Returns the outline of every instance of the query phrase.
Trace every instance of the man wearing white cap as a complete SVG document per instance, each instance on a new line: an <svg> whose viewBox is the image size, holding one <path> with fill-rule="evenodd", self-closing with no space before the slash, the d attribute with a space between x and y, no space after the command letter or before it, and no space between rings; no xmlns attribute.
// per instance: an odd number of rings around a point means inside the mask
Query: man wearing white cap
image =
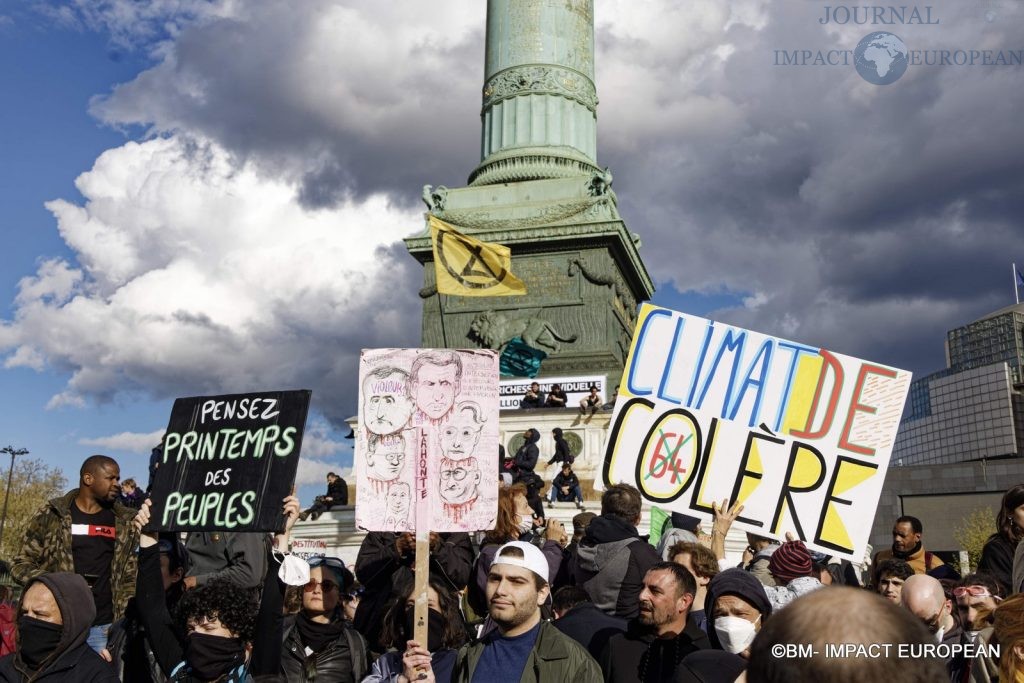
<svg viewBox="0 0 1024 683"><path fill-rule="evenodd" d="M497 552L489 571L486 589L489 615L497 628L477 642L461 651L451 680L463 683L538 683L542 681L602 681L602 673L596 662L583 647L541 619L540 607L549 596L547 560L539 548L526 542L512 541L502 546Z"/></svg>

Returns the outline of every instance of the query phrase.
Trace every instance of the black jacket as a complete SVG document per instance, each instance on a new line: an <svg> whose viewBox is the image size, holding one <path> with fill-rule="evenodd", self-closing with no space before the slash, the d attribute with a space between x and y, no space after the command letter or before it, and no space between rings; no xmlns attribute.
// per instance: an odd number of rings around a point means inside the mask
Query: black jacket
<svg viewBox="0 0 1024 683"><path fill-rule="evenodd" d="M179 639L166 606L160 571L159 545L139 549L137 597L141 621L146 630L153 653L163 672L173 681L191 681L188 665L184 660L184 644ZM258 679L262 676L276 676L280 670L282 633L283 587L277 575L281 564L270 555L266 579L263 585L251 656L243 672L233 672L229 680L248 674Z"/></svg>
<svg viewBox="0 0 1024 683"><path fill-rule="evenodd" d="M386 604L396 589L411 584L413 577L414 554L400 555L395 547L398 534L390 532L371 532L363 539L356 562L355 576L365 589L354 619L354 628L365 636L371 651L379 653L384 649L379 643L380 631ZM450 584L453 591L463 590L468 584L473 565L473 546L467 533L441 533L439 547L431 549L430 558L431 574L440 577Z"/></svg>
<svg viewBox="0 0 1024 683"><path fill-rule="evenodd" d="M659 639L652 632L632 619L625 633L612 636L599 659L606 683L674 683L681 662L688 655L699 650L711 648L709 638L692 620L688 620L685 629L673 639Z"/></svg>
<svg viewBox="0 0 1024 683"><path fill-rule="evenodd" d="M625 632L627 627L627 620L605 614L592 603L583 603L574 607L560 618L554 622L555 627L565 634L584 646L595 660L599 659L606 645L611 637Z"/></svg>
<svg viewBox="0 0 1024 683"><path fill-rule="evenodd" d="M575 458L571 454L568 444L565 440L561 428L553 428L554 436L555 452L552 458L548 462L549 466L557 462L564 463L573 464Z"/></svg>
<svg viewBox="0 0 1024 683"><path fill-rule="evenodd" d="M579 486L579 480L575 473L570 473L567 477L560 471L555 477L553 481L553 486L555 490L556 499L561 502L565 502L575 500L575 495L572 490L573 487ZM570 490L568 494L563 494L561 490L562 486L567 486Z"/></svg>
<svg viewBox="0 0 1024 683"><path fill-rule="evenodd" d="M546 399L545 393L542 391L538 391L536 398L530 398L524 394L524 395L520 402L520 408L525 409L536 409L544 406Z"/></svg>
<svg viewBox="0 0 1024 683"><path fill-rule="evenodd" d="M43 583L53 594L61 613L63 624L63 631L61 639L53 653L42 662L39 671L32 672L21 660L18 651L0 659L0 681L13 682L43 681L49 683L59 683L63 681L74 681L82 683L114 683L118 681L113 668L102 659L87 643L88 634L96 613L92 591L83 578L76 574L65 572L43 574L25 584L25 591L36 582Z"/></svg>
<svg viewBox="0 0 1024 683"><path fill-rule="evenodd" d="M522 478L524 474L533 472L537 464L539 456L539 450L536 444L539 440L540 436L537 430L533 428L531 437L524 442L517 452L514 459L517 478Z"/></svg>
<svg viewBox="0 0 1024 683"><path fill-rule="evenodd" d="M989 538L984 546L977 570L979 572L988 574L994 577L1002 584L1005 596L1011 594L1015 589L1012 585L1012 578L1013 560L1016 547L997 533Z"/></svg>
<svg viewBox="0 0 1024 683"><path fill-rule="evenodd" d="M293 618L285 628L281 665L285 680L289 683L305 683L313 681L329 681L333 683L360 683L367 673L369 668L368 653L365 639L356 631L348 626L344 628L340 637L307 657L301 636Z"/></svg>
<svg viewBox="0 0 1024 683"><path fill-rule="evenodd" d="M644 539L640 537L635 527L618 517L607 515L601 515L593 519L579 545L574 561L573 574L576 584L584 587L594 604L607 613L626 618L635 618L639 612L639 595L645 573L661 559L654 548Z"/></svg>
<svg viewBox="0 0 1024 683"><path fill-rule="evenodd" d="M331 505L348 506L348 486L344 479L338 477L334 482L329 484L326 496L332 497Z"/></svg>

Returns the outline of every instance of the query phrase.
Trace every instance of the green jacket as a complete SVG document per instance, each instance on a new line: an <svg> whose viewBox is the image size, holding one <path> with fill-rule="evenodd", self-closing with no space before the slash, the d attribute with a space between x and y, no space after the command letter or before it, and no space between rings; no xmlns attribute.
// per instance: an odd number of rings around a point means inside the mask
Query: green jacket
<svg viewBox="0 0 1024 683"><path fill-rule="evenodd" d="M553 683L558 682L599 683L603 680L602 673L597 663L583 647L575 641L562 633L549 622L542 622L536 642L520 678L520 683ZM452 681L459 683L470 683L485 646L484 642L480 641L462 648L453 672Z"/></svg>
<svg viewBox="0 0 1024 683"><path fill-rule="evenodd" d="M70 508L79 491L75 488L63 496L52 499L36 514L26 532L19 552L11 566L11 575L22 585L41 574L49 572L75 572L72 553L71 520ZM134 595L137 567L138 533L131 522L138 511L115 502L113 508L116 532L113 563L111 570L111 583L114 617L115 621L122 617L129 598Z"/></svg>

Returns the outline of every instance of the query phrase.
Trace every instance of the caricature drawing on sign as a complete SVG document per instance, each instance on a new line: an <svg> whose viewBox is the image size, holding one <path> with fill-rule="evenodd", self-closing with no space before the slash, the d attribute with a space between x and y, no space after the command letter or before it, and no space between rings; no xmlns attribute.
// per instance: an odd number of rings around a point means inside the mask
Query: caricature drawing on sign
<svg viewBox="0 0 1024 683"><path fill-rule="evenodd" d="M409 484L404 482L398 482L389 486L386 499L385 525L389 528L404 530L409 529L409 513L411 505L411 490Z"/></svg>
<svg viewBox="0 0 1024 683"><path fill-rule="evenodd" d="M471 511L479 495L478 489L481 477L478 461L473 457L454 460L444 457L440 464L440 479L439 490L445 514L455 523L459 523L466 514Z"/></svg>
<svg viewBox="0 0 1024 683"><path fill-rule="evenodd" d="M450 415L457 395L460 391L460 384L462 376L462 362L457 353L448 351L436 351L418 355L412 365L411 372L411 383L419 420L432 425L439 425Z"/></svg>
<svg viewBox="0 0 1024 683"><path fill-rule="evenodd" d="M440 450L443 456L452 460L456 460L473 456L476 447L480 440L481 432L486 421L478 404L470 401L464 401L457 405L448 423L441 428L438 435Z"/></svg>
<svg viewBox="0 0 1024 683"><path fill-rule="evenodd" d="M388 484L394 481L400 477L405 461L406 441L402 433L383 436L371 433L367 445L367 478L373 486L375 493L382 493L388 488Z"/></svg>
<svg viewBox="0 0 1024 683"><path fill-rule="evenodd" d="M364 425L369 432L380 435L392 434L405 428L413 412L414 406L410 390L408 373L402 369L389 366L383 366L369 373L364 380L362 388L364 401L363 410Z"/></svg>

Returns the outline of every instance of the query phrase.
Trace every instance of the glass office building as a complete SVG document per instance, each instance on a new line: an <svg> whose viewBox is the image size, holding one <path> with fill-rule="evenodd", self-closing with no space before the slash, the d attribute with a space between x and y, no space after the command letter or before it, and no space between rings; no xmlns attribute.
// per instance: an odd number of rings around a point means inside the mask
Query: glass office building
<svg viewBox="0 0 1024 683"><path fill-rule="evenodd" d="M949 331L946 338L947 368L914 381L911 386L907 404L894 447L891 464L895 466L949 463L1018 456L1024 443L1024 396L1021 375L1024 356L1024 305L1016 305L998 311L968 325Z"/></svg>

